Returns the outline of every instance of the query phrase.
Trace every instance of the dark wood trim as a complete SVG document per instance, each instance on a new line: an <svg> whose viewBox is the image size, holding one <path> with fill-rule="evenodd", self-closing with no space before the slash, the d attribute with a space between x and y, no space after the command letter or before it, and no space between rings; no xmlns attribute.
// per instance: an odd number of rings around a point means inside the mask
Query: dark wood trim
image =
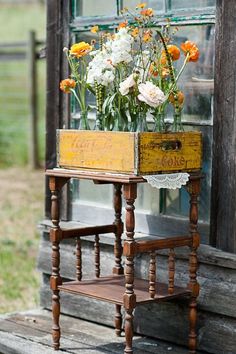
<svg viewBox="0 0 236 354"><path fill-rule="evenodd" d="M64 95L59 89L59 82L68 75L68 67L65 56L62 49L69 46L69 41L70 35L69 30L70 8L70 1L56 0L51 0L47 2L47 39L46 43L47 73L46 113L46 154L45 158L46 168L52 168L56 166L56 129L70 126L69 125L69 111L68 96ZM46 177L46 190L45 213L48 218L50 214L50 193L48 187L48 180ZM62 214L63 219L66 219L68 215L68 203L66 202L63 207ZM67 191L63 190L63 201L67 200Z"/></svg>
<svg viewBox="0 0 236 354"><path fill-rule="evenodd" d="M216 25L216 44L215 67L215 87L214 110L213 154L212 196L211 221L211 244L224 251L236 253L236 186L236 162L235 158L236 136L235 112L236 106L236 87L235 83L236 77L236 68L235 64L236 52L236 29L235 22L236 4L235 0L217 0Z"/></svg>

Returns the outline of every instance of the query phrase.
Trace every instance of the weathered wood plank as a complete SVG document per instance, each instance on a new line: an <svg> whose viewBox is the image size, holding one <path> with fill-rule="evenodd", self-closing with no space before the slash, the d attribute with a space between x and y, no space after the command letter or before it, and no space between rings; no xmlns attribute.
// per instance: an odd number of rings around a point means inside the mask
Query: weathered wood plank
<svg viewBox="0 0 236 354"><path fill-rule="evenodd" d="M169 171L184 171L200 170L202 162L202 138L200 132L176 133L139 133L117 132L89 131L67 130L57 130L58 164L59 167L72 168L123 173L129 173L138 175L155 173Z"/></svg>
<svg viewBox="0 0 236 354"><path fill-rule="evenodd" d="M8 315L0 318L0 351L5 354L52 353L50 329L51 327L51 314L49 311L35 310L24 313ZM124 337L117 338L113 329L85 321L61 315L62 336L61 347L64 350L57 353L91 354L91 352L95 354L105 353L118 354L123 354L124 346ZM148 354L152 353L165 354L169 351L174 354L184 354L188 352L185 348L158 341L146 337L134 336L134 342L135 354Z"/></svg>
<svg viewBox="0 0 236 354"><path fill-rule="evenodd" d="M179 171L184 170L189 171L201 168L202 162L202 137L200 132L190 132L184 133L141 133L139 136L139 147L140 151L139 160L139 174L152 173L160 171Z"/></svg>
<svg viewBox="0 0 236 354"><path fill-rule="evenodd" d="M151 336L160 339L177 343L183 345L187 345L188 327L188 310L183 302L178 301L178 303L151 304L138 307L135 312L135 331L138 333ZM209 312L199 311L198 322L198 332L199 350L204 350L210 353L236 354L236 319L223 316L217 316ZM115 312L110 304L85 298L76 297L66 293L61 293L62 303L62 312L89 320L108 325L113 327L113 319ZM50 307L49 293L51 293L47 285L41 289L42 306ZM154 319L150 322L150 316ZM224 347L222 349L222 343L224 343Z"/></svg>
<svg viewBox="0 0 236 354"><path fill-rule="evenodd" d="M236 29L235 24L236 2L233 0L217 0L216 3L216 38L215 42L216 46L215 51L216 55L215 60L215 82L214 105L213 154L212 195L211 222L211 243L224 251L236 253L236 214L235 210L236 206L236 161L235 157L236 141L236 127L235 123L236 109L236 87L235 83L236 71L235 61L236 51ZM226 43L228 43L226 56Z"/></svg>

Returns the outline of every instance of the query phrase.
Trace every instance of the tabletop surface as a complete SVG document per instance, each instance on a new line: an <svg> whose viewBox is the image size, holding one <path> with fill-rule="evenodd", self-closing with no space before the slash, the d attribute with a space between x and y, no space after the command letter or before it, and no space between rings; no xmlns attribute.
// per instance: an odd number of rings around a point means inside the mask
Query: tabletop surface
<svg viewBox="0 0 236 354"><path fill-rule="evenodd" d="M55 177L70 178L74 178L91 180L104 182L130 183L143 183L147 182L144 176L139 176L131 174L119 174L97 171L99 172L84 170L67 169L61 168L55 168L46 170L45 174L48 176ZM198 171L193 173L189 172L190 176L190 180L202 178L202 173Z"/></svg>

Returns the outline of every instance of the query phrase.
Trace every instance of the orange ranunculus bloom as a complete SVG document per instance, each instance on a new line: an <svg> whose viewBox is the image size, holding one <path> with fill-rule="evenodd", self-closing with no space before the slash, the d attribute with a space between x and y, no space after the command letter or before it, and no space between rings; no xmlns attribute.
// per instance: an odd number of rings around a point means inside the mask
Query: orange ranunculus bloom
<svg viewBox="0 0 236 354"><path fill-rule="evenodd" d="M93 26L90 31L93 33L97 33L99 31L99 27L97 26Z"/></svg>
<svg viewBox="0 0 236 354"><path fill-rule="evenodd" d="M146 7L147 5L147 3L141 3L137 5L136 8L141 8L142 9Z"/></svg>
<svg viewBox="0 0 236 354"><path fill-rule="evenodd" d="M70 93L72 88L73 89L74 89L76 85L76 84L75 80L71 79L67 78L69 79L65 79L60 82L60 89L65 93Z"/></svg>
<svg viewBox="0 0 236 354"><path fill-rule="evenodd" d="M147 17L152 17L154 14L154 12L152 8L147 8L149 9L143 9L140 13L142 16Z"/></svg>
<svg viewBox="0 0 236 354"><path fill-rule="evenodd" d="M177 99L180 106L182 106L184 102L185 97L182 91L178 91L177 94ZM169 101L174 105L175 105L175 98L173 93L171 93L169 97Z"/></svg>
<svg viewBox="0 0 236 354"><path fill-rule="evenodd" d="M92 46L89 44L85 42L81 42L73 45L72 46L70 50L70 54L75 56L76 58L80 58L86 55L92 50Z"/></svg>
<svg viewBox="0 0 236 354"><path fill-rule="evenodd" d="M122 28L126 28L128 24L128 22L126 21L121 23L120 23L118 27L118 29Z"/></svg>
<svg viewBox="0 0 236 354"><path fill-rule="evenodd" d="M198 61L200 55L199 50L195 43L190 41L186 41L186 42L181 44L181 48L183 51L185 55L185 56L189 55L188 61L190 61L194 62Z"/></svg>
<svg viewBox="0 0 236 354"><path fill-rule="evenodd" d="M180 51L178 47L174 45L168 45L167 48L172 60L174 61L179 59L180 57ZM161 56L161 64L164 65L167 63L167 60L165 51L163 49Z"/></svg>
<svg viewBox="0 0 236 354"><path fill-rule="evenodd" d="M177 46L173 45L168 45L167 47L169 55L170 54L173 61L178 60L180 57L180 50Z"/></svg>

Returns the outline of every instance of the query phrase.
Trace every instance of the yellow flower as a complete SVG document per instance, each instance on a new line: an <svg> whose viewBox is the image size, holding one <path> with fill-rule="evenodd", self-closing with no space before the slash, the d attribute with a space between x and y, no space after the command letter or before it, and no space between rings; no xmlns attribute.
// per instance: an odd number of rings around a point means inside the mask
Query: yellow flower
<svg viewBox="0 0 236 354"><path fill-rule="evenodd" d="M72 46L70 50L70 54L75 56L76 58L80 58L86 55L92 50L92 46L89 44L85 42L81 42L73 45Z"/></svg>
<svg viewBox="0 0 236 354"><path fill-rule="evenodd" d="M143 36L143 41L146 43L150 42L152 38L152 32L149 30L145 32Z"/></svg>
<svg viewBox="0 0 236 354"><path fill-rule="evenodd" d="M141 3L137 5L136 8L141 8L142 9L146 7L147 5L147 3Z"/></svg>
<svg viewBox="0 0 236 354"><path fill-rule="evenodd" d="M93 26L90 31L93 33L97 33L99 31L99 27L97 26Z"/></svg>
<svg viewBox="0 0 236 354"><path fill-rule="evenodd" d="M133 29L131 33L131 34L134 38L138 36L139 32L139 30L137 27Z"/></svg>

